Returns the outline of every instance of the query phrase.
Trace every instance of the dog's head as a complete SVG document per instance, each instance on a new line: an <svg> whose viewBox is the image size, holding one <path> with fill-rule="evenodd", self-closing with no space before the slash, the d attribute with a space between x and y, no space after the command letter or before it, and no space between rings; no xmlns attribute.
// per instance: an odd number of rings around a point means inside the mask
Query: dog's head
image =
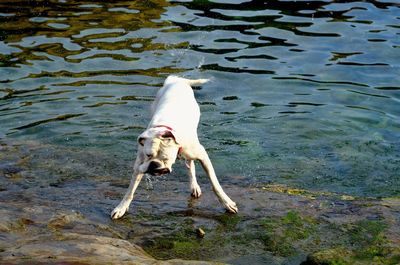
<svg viewBox="0 0 400 265"><path fill-rule="evenodd" d="M141 134L138 138L139 147L138 152L140 156L140 161L141 163L138 167L140 172L150 174L156 176L167 174L172 172L172 165L175 163L180 147L172 131L164 128L150 128Z"/></svg>

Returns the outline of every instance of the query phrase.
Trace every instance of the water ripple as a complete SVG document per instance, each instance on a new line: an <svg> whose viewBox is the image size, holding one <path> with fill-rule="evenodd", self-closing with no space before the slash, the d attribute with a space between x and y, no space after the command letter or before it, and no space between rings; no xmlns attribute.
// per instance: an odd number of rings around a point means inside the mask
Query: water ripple
<svg viewBox="0 0 400 265"><path fill-rule="evenodd" d="M31 123L21 126L12 129L16 130L20 130L29 128L37 126L43 124L58 121L62 121L81 116L86 114L80 113L82 114L66 114L58 116L53 118L42 120L41 120Z"/></svg>
<svg viewBox="0 0 400 265"><path fill-rule="evenodd" d="M400 93L399 37L400 7L396 1L221 1L57 1L0 1L0 136L47 141L52 143L99 148L128 160L132 150L124 147L132 146L138 133L146 127L151 103L158 88L168 74L212 78L211 82L195 92L203 113L200 134L206 146L213 146L210 152L220 175L242 174L255 181L282 181L282 172L292 172L293 177L289 184L326 189L342 189L350 193L381 194L374 187L375 179L390 179L398 173L396 166L386 164L390 159L399 157L400 121ZM320 163L308 164L309 157L320 158ZM341 185L354 176L360 176L352 184ZM327 176L325 183L311 176ZM373 147L365 142L376 142L379 148ZM363 175L369 182L361 181Z"/></svg>

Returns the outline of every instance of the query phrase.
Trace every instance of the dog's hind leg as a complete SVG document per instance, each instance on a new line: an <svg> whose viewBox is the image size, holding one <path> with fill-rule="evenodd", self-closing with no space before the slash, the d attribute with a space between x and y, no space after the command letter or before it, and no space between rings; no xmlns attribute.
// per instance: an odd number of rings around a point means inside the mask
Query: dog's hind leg
<svg viewBox="0 0 400 265"><path fill-rule="evenodd" d="M188 171L189 179L190 177L190 182L191 196L195 198L199 198L201 195L201 189L197 182L195 168L195 164L193 160L186 160L186 166Z"/></svg>
<svg viewBox="0 0 400 265"><path fill-rule="evenodd" d="M226 210L232 213L237 213L238 209L236 203L230 199L226 193L223 190L216 176L215 171L207 153L203 146L200 146L199 151L200 149L200 153L199 162L200 160L202 166L206 172L211 182L213 189L219 200L224 206Z"/></svg>
<svg viewBox="0 0 400 265"><path fill-rule="evenodd" d="M119 204L111 213L111 218L113 219L117 219L121 217L125 214L128 209L130 204L133 199L133 196L144 174L142 173L135 172L132 177L127 191L124 197Z"/></svg>

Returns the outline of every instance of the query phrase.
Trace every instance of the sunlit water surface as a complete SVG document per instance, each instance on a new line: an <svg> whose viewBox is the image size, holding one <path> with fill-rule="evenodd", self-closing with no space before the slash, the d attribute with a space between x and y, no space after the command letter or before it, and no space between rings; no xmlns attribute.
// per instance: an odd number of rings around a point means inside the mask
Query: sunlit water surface
<svg viewBox="0 0 400 265"><path fill-rule="evenodd" d="M239 184L274 183L316 190L323 190L362 196L400 196L400 9L397 1L211 1L13 1L0 0L0 139L33 140L62 147L98 152L121 164L131 164L136 148L136 137L147 125L150 106L156 92L168 74L197 78L212 78L211 82L195 92L203 115L199 128L201 141L208 149L222 183L230 182L230 176L245 176ZM172 177L186 179L184 169L178 167Z"/></svg>

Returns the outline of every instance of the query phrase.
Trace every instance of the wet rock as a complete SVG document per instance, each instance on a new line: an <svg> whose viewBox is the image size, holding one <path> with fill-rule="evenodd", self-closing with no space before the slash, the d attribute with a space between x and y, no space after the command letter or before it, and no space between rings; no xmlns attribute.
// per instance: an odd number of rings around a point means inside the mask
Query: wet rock
<svg viewBox="0 0 400 265"><path fill-rule="evenodd" d="M125 240L98 236L77 234L73 233L65 233L62 240L49 235L34 237L24 241L25 243L16 245L1 252L0 257L3 263L7 264L40 263L50 263L55 260L59 264L65 263L70 264L136 264L213 264L208 262L186 261L175 260L167 261L157 261L144 252L141 248Z"/></svg>
<svg viewBox="0 0 400 265"><path fill-rule="evenodd" d="M21 168L16 166L12 164L0 164L0 176L3 176L9 179L17 179L21 178L20 173L22 170Z"/></svg>
<svg viewBox="0 0 400 265"><path fill-rule="evenodd" d="M9 212L2 209L0 211L0 232L20 231L24 229L26 225L33 224L33 221L29 219L25 218L19 218L11 215L11 216L7 214Z"/></svg>
<svg viewBox="0 0 400 265"><path fill-rule="evenodd" d="M11 230L12 230L12 225L13 221L9 218L6 216L2 215L1 210L0 211L0 232L7 232Z"/></svg>
<svg viewBox="0 0 400 265"><path fill-rule="evenodd" d="M66 213L59 214L53 217L50 221L48 225L49 228L52 228L57 229L71 227L73 222L80 220L84 218L82 214L75 212L74 212L66 214Z"/></svg>
<svg viewBox="0 0 400 265"><path fill-rule="evenodd" d="M342 264L351 264L351 260L348 258L352 255L351 251L346 250L342 248L337 248L333 249L329 249L318 252L307 256L307 260L301 263L301 265L321 265Z"/></svg>

